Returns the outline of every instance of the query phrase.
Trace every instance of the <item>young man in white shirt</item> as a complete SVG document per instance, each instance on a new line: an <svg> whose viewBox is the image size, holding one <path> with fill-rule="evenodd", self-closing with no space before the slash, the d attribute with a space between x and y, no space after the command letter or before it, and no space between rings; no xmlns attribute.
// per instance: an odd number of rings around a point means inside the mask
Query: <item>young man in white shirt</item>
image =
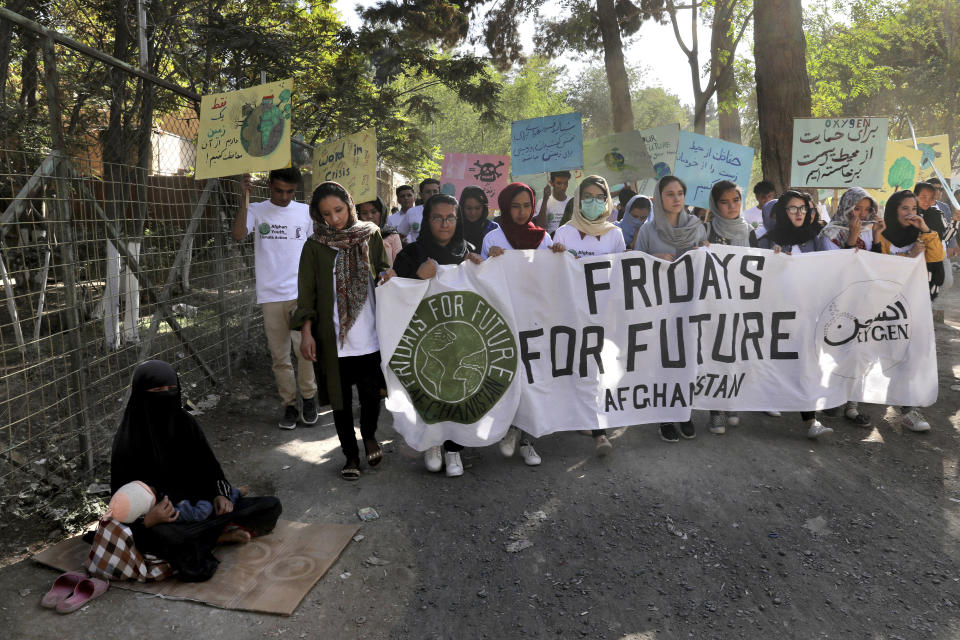
<svg viewBox="0 0 960 640"><path fill-rule="evenodd" d="M398 232L408 244L416 241L422 222L423 204L411 208L407 211L404 219L397 227ZM426 202L431 197L440 193L441 187L440 181L434 178L427 178L420 183L419 188L421 202Z"/></svg>
<svg viewBox="0 0 960 640"><path fill-rule="evenodd" d="M395 192L399 205L399 209L396 213L392 213L386 220L386 225L398 229L406 218L406 214L415 205L415 196L413 187L409 185L402 185L397 187Z"/></svg>
<svg viewBox="0 0 960 640"><path fill-rule="evenodd" d="M304 243L312 233L313 225L308 206L292 200L302 176L296 167L270 171L269 178L270 200L250 204L251 178L247 173L243 180L241 205L232 230L233 239L240 242L253 232L257 299L262 308L265 330L277 387L283 403L283 412L278 424L281 429L295 429L299 417L307 427L316 424L318 417L316 381L312 362L302 357L300 350L300 331L290 331L290 318L297 307L299 259ZM290 354L292 346L298 362L295 376ZM298 386L303 401L301 411L297 407Z"/></svg>
<svg viewBox="0 0 960 640"><path fill-rule="evenodd" d="M747 210L743 213L743 218L755 229L763 224L762 215L763 206L775 197L775 187L772 182L764 180L757 183L754 187L753 191L758 203L757 206Z"/></svg>
<svg viewBox="0 0 960 640"><path fill-rule="evenodd" d="M544 187L540 210L534 220L535 224L545 229L552 236L559 227L564 216L565 206L572 196L566 194L572 174L568 171L550 172L548 184Z"/></svg>

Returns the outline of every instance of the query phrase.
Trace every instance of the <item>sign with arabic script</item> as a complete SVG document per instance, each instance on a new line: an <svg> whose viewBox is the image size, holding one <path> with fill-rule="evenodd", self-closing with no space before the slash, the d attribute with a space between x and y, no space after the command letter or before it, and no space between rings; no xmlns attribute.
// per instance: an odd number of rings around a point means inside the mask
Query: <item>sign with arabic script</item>
<svg viewBox="0 0 960 640"><path fill-rule="evenodd" d="M584 142L584 175L602 175L611 185L644 179L653 178L655 174L652 161L647 149L642 133L638 131L628 131L605 136Z"/></svg>
<svg viewBox="0 0 960 640"><path fill-rule="evenodd" d="M855 118L795 118L794 123L790 186L799 187L840 188L855 186L866 188L880 188L884 185L885 151L889 122L887 118L859 117Z"/></svg>
<svg viewBox="0 0 960 640"><path fill-rule="evenodd" d="M332 181L341 184L351 195L357 204L375 200L377 196L377 142L375 128L371 127L341 139L319 145L314 150L313 180L316 186L325 181Z"/></svg>
<svg viewBox="0 0 960 640"><path fill-rule="evenodd" d="M578 169L583 167L583 144L581 116L578 112L511 122L511 170L514 175L532 174L545 172Z"/></svg>
<svg viewBox="0 0 960 640"><path fill-rule="evenodd" d="M722 180L728 180L738 185L745 191L749 184L754 154L753 148L702 135L684 131L679 133L676 159L673 174L687 185L686 204L709 209L710 191L713 185Z"/></svg>
<svg viewBox="0 0 960 640"><path fill-rule="evenodd" d="M652 194L659 179L672 174L676 159L678 145L679 129L679 124L670 124L647 129L641 131L647 149L650 156L655 174L653 179L644 180L638 183L638 193L645 194Z"/></svg>
<svg viewBox="0 0 960 640"><path fill-rule="evenodd" d="M291 161L290 142L291 103L293 80L287 79L236 91L203 96L201 100L197 149L196 179L201 179L241 174L246 172L265 171L289 166Z"/></svg>

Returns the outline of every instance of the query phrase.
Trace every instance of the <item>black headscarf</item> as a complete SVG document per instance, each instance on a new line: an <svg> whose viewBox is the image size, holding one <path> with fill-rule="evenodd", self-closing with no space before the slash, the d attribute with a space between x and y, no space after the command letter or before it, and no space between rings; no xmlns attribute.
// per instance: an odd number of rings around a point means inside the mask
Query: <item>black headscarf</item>
<svg viewBox="0 0 960 640"><path fill-rule="evenodd" d="M200 500L212 501L217 495L229 495L230 487L216 458L195 419L182 408L179 377L169 363L151 359L139 365L134 371L131 394L119 428L114 438L111 461L111 489L114 493L123 485L136 480L142 481L154 489L159 501L165 494L174 504L184 499L194 502ZM174 385L174 390L151 392L148 389Z"/></svg>
<svg viewBox="0 0 960 640"><path fill-rule="evenodd" d="M440 265L454 265L462 263L468 252L468 247L464 237L463 219L456 198L445 194L431 196L424 205L420 230L416 241L408 245L395 257L393 268L400 277L416 278L416 271L422 263L432 258ZM454 234L446 246L439 245L433 236L430 219L433 208L440 204L454 204L457 220Z"/></svg>
<svg viewBox="0 0 960 640"><path fill-rule="evenodd" d="M484 235L489 225L488 217L489 213L488 200L487 196L482 188L475 186L468 186L463 189L460 196L460 205L462 208L462 203L469 198L476 200L482 205L482 213L480 218L476 221L472 222L461 216L462 218L464 239L474 247L475 249L481 247Z"/></svg>
<svg viewBox="0 0 960 640"><path fill-rule="evenodd" d="M886 202L884 210L884 219L885 227L881 234L895 247L907 247L916 242L921 231L912 225L906 226L900 223L897 210L904 200L911 198L916 199L915 194L909 190L902 190L891 195Z"/></svg>
<svg viewBox="0 0 960 640"><path fill-rule="evenodd" d="M803 244L817 237L821 230L821 226L815 222L814 210L810 197L803 193L789 189L781 195L773 206L772 211L772 217L774 221L774 228L767 233L776 244L785 247ZM786 212L786 209L792 199L802 199L807 209L803 224L799 227L795 227Z"/></svg>

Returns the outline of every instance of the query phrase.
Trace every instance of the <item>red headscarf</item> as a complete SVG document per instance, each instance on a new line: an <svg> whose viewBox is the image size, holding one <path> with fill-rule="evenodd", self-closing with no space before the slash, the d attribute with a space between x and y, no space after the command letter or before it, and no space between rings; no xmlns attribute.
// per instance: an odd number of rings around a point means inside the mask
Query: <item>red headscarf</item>
<svg viewBox="0 0 960 640"><path fill-rule="evenodd" d="M505 187L498 196L498 202L501 214L500 221L500 226L510 245L515 249L534 249L538 248L546 233L545 229L536 226L532 221L536 211L536 197L533 189L524 183L514 182ZM524 224L516 224L513 220L511 214L511 203L515 196L524 191L530 194L531 202L531 218Z"/></svg>

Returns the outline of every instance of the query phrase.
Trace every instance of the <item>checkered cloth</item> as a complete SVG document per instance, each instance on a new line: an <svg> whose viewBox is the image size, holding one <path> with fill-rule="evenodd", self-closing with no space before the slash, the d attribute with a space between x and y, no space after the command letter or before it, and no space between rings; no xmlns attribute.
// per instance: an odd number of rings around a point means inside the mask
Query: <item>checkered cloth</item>
<svg viewBox="0 0 960 640"><path fill-rule="evenodd" d="M113 580L136 580L140 582L159 581L173 574L173 568L169 563L140 553L134 545L131 528L109 517L101 519L88 557L87 570L92 576Z"/></svg>

